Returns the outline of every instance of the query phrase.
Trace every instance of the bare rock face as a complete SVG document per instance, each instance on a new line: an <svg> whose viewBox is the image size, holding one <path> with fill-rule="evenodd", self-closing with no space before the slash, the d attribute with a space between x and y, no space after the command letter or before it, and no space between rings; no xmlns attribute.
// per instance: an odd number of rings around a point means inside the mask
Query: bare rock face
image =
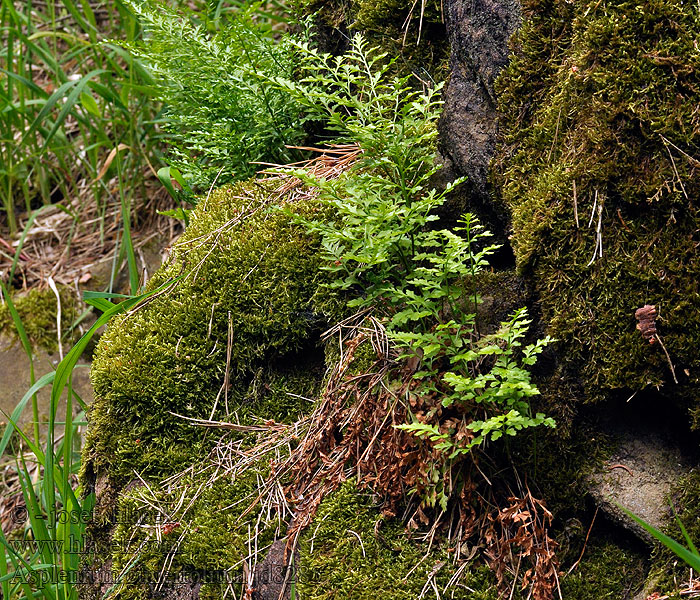
<svg viewBox="0 0 700 600"><path fill-rule="evenodd" d="M595 503L604 514L644 542L651 544L654 540L644 529L626 515L617 505L623 506L656 528L662 528L667 524L670 512L669 501L673 486L685 475L689 473L692 462L670 432L647 425L643 427L618 428L617 434L619 443L615 451L601 471L591 477L590 493Z"/></svg>
<svg viewBox="0 0 700 600"><path fill-rule="evenodd" d="M451 161L458 174L467 176L471 193L482 203L487 203L489 198L487 180L489 163L494 153L496 143L498 115L494 91L494 83L501 70L508 62L509 50L508 40L520 25L521 19L520 3L516 0L446 0L444 5L446 23L451 46L451 73L445 96L445 104L440 125L441 153Z"/></svg>

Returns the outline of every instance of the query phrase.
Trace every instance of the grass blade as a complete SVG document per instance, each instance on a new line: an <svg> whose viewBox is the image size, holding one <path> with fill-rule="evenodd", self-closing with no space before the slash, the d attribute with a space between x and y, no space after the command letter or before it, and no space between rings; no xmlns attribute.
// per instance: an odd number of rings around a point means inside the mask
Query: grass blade
<svg viewBox="0 0 700 600"><path fill-rule="evenodd" d="M78 81L73 89L68 96L53 126L45 140L40 152L45 151L48 145L65 120L68 115L72 110L88 82L99 74L106 73L104 69L96 69L87 74Z"/></svg>
<svg viewBox="0 0 700 600"><path fill-rule="evenodd" d="M700 556L697 551L693 552L686 548L670 537L649 524L624 507L616 503L619 508L639 525L667 548L673 552L688 565L693 568L696 572L700 572Z"/></svg>

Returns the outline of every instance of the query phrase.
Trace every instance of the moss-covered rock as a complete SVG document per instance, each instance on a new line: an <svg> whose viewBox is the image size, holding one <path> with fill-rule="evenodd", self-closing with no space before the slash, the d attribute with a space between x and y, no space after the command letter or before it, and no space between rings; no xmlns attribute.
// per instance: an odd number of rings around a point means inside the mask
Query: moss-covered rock
<svg viewBox="0 0 700 600"><path fill-rule="evenodd" d="M372 46L379 46L392 59L397 59L396 68L404 75L414 74L422 82L445 80L448 75L449 48L444 23L442 4L437 0L415 3L411 0L347 0L296 0L295 9L300 16L314 15L317 42L323 50L336 53L344 51L347 33L361 32Z"/></svg>
<svg viewBox="0 0 700 600"><path fill-rule="evenodd" d="M416 600L432 579L439 590L444 590L456 570L445 544L437 541L431 550L411 540L405 530L404 524L398 519L385 521L369 496L358 491L352 482L348 482L324 500L320 506L313 525L303 535L300 542L299 580L297 587L299 596L307 600L367 600L379 598L390 600ZM450 587L450 597L477 600L496 600L495 579L487 567L473 565L470 569L464 570L458 586Z"/></svg>
<svg viewBox="0 0 700 600"><path fill-rule="evenodd" d="M90 411L81 477L84 489L97 491L96 517L90 526L85 572L124 580L119 598L153 597L161 573L170 573L170 580L159 589L175 589L178 579L197 597L221 598L221 582L231 577L240 584L249 531L259 527L260 543L284 532L280 523L268 532L268 520L258 521L260 508L244 512L256 500L258 483L268 467L266 461L240 475L212 464L212 448L221 442L222 433L193 424L182 417L226 419L245 424L264 421L293 422L310 409L324 375L324 353L317 340L325 321L315 305L329 302L316 239L296 222L294 212L308 217L320 209L315 200L301 201L284 211L271 204L272 192L265 183L252 181L214 192L193 211L189 228L175 246L169 260L148 283L151 290L173 281L139 308L112 321L96 349L91 375L97 397ZM254 444L254 433L228 432L243 450ZM99 597L107 590L97 584L86 590L86 597ZM174 484L168 477L181 472L188 473ZM121 522L116 513L137 515ZM211 476L217 469L229 475ZM177 540L177 552L167 545ZM178 519L175 528L168 518Z"/></svg>
<svg viewBox="0 0 700 600"><path fill-rule="evenodd" d="M700 279L700 235L698 158L700 149L700 54L697 50L700 22L697 6L680 0L656 0L652 2L529 0L524 3L524 25L513 41L513 60L498 81L503 137L494 171L505 202L512 213L512 242L519 269L534 282L549 333L560 340L559 353L570 373L583 384L587 398L599 398L617 390L639 390L648 386L673 386L672 363L678 380L696 391L700 373ZM649 344L635 329L635 309L653 303L659 310L657 325L663 344Z"/></svg>
<svg viewBox="0 0 700 600"><path fill-rule="evenodd" d="M133 479L135 471L146 477L160 477L188 466L212 444L211 436L181 417L208 418L216 406L215 414L251 412L252 399L258 399L256 408L267 418L284 418L300 404L279 392L270 404L259 400L269 395L270 382L265 381L265 372L295 369L288 356L306 346L313 348L312 334L322 321L314 311L312 300L322 279L316 241L287 213L267 207L267 191L256 183L216 191L193 212L191 225L174 249L171 259L150 281L150 290L178 276L166 293L158 294L139 309L112 321L97 349L91 375L97 397L89 415L90 423L83 461L83 472L90 484L105 474L117 487ZM294 207L307 215L317 209L308 203ZM307 384L298 394L309 390Z"/></svg>
<svg viewBox="0 0 700 600"><path fill-rule="evenodd" d="M120 600L160 597L162 591L181 599L217 600L225 596L227 588L242 594L245 588L244 563L249 566L262 559L269 544L284 534L287 524L277 506L259 502L260 484L269 474L269 453L246 467L231 467L240 453L251 449L259 440L254 432L229 432L213 436L216 446L207 457L200 459L193 453L193 463L181 473L162 481L152 480L147 484L135 480L120 490L102 495L100 513L91 524L90 552L84 565L87 582L98 571L103 579L117 584L112 593ZM240 423L250 423L254 414L257 424L270 419L277 421L292 421L310 409L309 399L317 395L322 371L315 355L292 367L258 369L247 389L239 388L229 399L239 407L237 415ZM96 586L86 591L85 598L100 598L106 587L99 590ZM251 559L249 553L256 544L261 554Z"/></svg>
<svg viewBox="0 0 700 600"><path fill-rule="evenodd" d="M266 465L261 464L241 474L217 474L210 468L194 469L168 486L134 486L120 496L117 523L111 537L111 576L117 584L113 592L118 600L139 599L158 596L158 590L172 590L178 587L196 590L200 599L224 597L228 586L240 594L245 587L243 563L252 563L249 544L257 544L262 549L272 542L281 524L277 519L261 516L261 505L255 503L258 493L258 478L266 475Z"/></svg>
<svg viewBox="0 0 700 600"><path fill-rule="evenodd" d="M30 290L25 294L16 294L13 298L13 302L28 338L31 343L52 352L56 350L58 342L57 333L57 299L53 291L48 288L43 290L37 289ZM61 301L61 322L62 334L66 333L72 325L77 313L77 303L75 295L70 289L64 286L58 288ZM17 329L7 304L3 301L0 305L0 332L7 332L13 335L17 335Z"/></svg>
<svg viewBox="0 0 700 600"><path fill-rule="evenodd" d="M400 599L413 600L421 595L432 573L438 590L446 590L447 597L468 599L493 600L498 599L494 576L478 554L453 582L454 587L445 587L463 563L454 564L452 552L438 536L430 550L411 540L400 520L383 518L369 496L357 491L352 482L348 482L322 502L314 523L301 538L297 592L303 599L326 600L333 598L353 600L378 598L396 600ZM645 573L644 557L639 553L622 547L606 536L599 537L595 534L585 542L585 530L575 532L569 565L581 559L569 576L561 576L561 596L570 600L631 599L643 584ZM511 598L524 598L526 593L515 587ZM587 543L587 549L581 557L581 551Z"/></svg>

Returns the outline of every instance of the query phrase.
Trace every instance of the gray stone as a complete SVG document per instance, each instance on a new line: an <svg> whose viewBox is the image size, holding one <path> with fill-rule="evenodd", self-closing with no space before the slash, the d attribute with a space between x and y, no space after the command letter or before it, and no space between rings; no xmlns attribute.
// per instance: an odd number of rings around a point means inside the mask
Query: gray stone
<svg viewBox="0 0 700 600"><path fill-rule="evenodd" d="M451 70L450 79L445 92L445 103L440 125L441 153L450 161L458 174L467 176L471 194L476 196L481 203L487 204L489 200L488 181L488 167L495 150L498 126L498 115L493 84L501 70L508 63L509 49L508 41L521 23L521 10L518 0L446 0L444 5L446 22L451 48L450 66Z"/></svg>
<svg viewBox="0 0 700 600"><path fill-rule="evenodd" d="M7 419L5 415L11 415L16 406L31 386L29 360L17 338L13 336L0 335L0 409L4 414L0 417L3 427ZM92 402L93 394L89 379L89 372L88 365L82 360L73 372L72 385L74 390L88 405ZM34 359L35 379L39 379L43 375L55 369L59 361L59 353L50 354L41 348L34 351ZM50 386L43 388L37 395L40 420L43 424L42 432L48 420L48 409L50 405ZM23 428L29 430L31 426L32 416L31 399L27 404L19 421ZM63 420L61 411L65 409L61 405L58 409L57 420ZM64 352L68 352L70 347L67 343L64 348Z"/></svg>
<svg viewBox="0 0 700 600"><path fill-rule="evenodd" d="M672 433L645 427L640 429L631 427L625 430L618 430L619 445L602 470L591 477L590 493L599 509L611 519L648 544L653 543L653 538L640 526L626 515L615 503L620 504L656 528L661 528L667 523L670 512L669 500L672 487L681 477L690 471L691 465Z"/></svg>

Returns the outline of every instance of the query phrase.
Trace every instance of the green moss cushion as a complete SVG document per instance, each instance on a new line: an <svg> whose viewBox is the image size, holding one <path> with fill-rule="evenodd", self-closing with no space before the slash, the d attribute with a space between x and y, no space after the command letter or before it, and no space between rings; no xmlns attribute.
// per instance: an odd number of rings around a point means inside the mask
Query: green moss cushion
<svg viewBox="0 0 700 600"><path fill-rule="evenodd" d="M91 373L96 399L90 412L83 470L93 479L107 473L114 484L121 485L135 477L135 473L156 477L172 473L194 462L211 444L211 435L179 417L208 418L218 395L217 415L243 411L248 388L260 379L259 368L286 369L285 357L305 345L314 345L319 324L311 302L321 279L317 243L288 212L268 208L268 191L255 182L216 191L193 211L191 224L174 248L170 261L148 283L151 289L179 276L171 290L155 296L139 309L113 320L98 345ZM294 208L308 216L316 208L307 202ZM268 417L280 419L286 416L275 408ZM223 389L227 366L229 389ZM253 395L264 398L259 389Z"/></svg>
<svg viewBox="0 0 700 600"><path fill-rule="evenodd" d="M410 539L403 523L397 519L384 520L368 496L358 491L352 482L348 482L322 502L314 522L302 536L300 546L298 595L306 600L371 600L380 598L386 600L414 600L424 593L427 598L434 588L427 581L432 579L438 590L443 591L458 567L453 562L443 539L438 539L431 549ZM495 577L486 566L473 564L471 568L463 572L458 586L450 587L447 597L475 600L496 600Z"/></svg>

